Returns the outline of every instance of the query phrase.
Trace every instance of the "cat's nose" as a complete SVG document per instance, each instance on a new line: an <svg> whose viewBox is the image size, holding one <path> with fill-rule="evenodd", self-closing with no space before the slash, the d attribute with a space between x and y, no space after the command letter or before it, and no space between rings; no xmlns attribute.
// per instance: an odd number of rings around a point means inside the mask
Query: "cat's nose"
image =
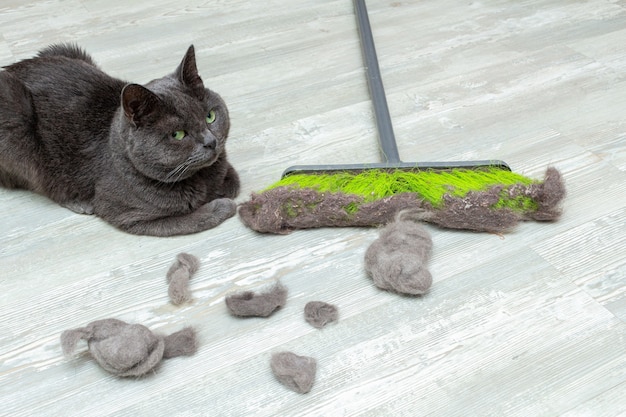
<svg viewBox="0 0 626 417"><path fill-rule="evenodd" d="M212 133L208 132L204 135L203 140L203 146L212 150L216 149L217 139Z"/></svg>

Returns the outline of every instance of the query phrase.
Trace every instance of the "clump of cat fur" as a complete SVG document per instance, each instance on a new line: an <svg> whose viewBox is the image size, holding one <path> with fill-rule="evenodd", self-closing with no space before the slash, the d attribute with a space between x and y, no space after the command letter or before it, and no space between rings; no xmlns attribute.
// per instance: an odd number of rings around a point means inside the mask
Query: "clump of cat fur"
<svg viewBox="0 0 626 417"><path fill-rule="evenodd" d="M168 336L164 336L154 333L146 327L140 324L130 324L117 319L110 318L92 322L84 327L64 331L61 336L61 344L64 354L68 356L73 354L79 341L86 340L91 355L102 368L118 377L137 377L142 376L150 372L159 364L161 360L181 356L191 356L197 351L196 331L190 327L185 328Z"/></svg>
<svg viewBox="0 0 626 417"><path fill-rule="evenodd" d="M200 265L199 259L193 255L186 253L181 253L176 256L175 262L171 265L166 274L166 277L168 285L168 294L173 305L180 305L191 300L191 293L189 289L189 280L197 271Z"/></svg>
<svg viewBox="0 0 626 417"><path fill-rule="evenodd" d="M337 306L332 304L320 301L311 301L306 304L304 310L304 317L307 322L314 327L320 329L330 323L338 321L339 313Z"/></svg>
<svg viewBox="0 0 626 417"><path fill-rule="evenodd" d="M215 227L236 213L236 205L233 200L239 193L239 177L227 159L225 146L230 126L227 106L219 95L205 87L197 69L194 47L190 46L174 73L149 82L144 86L116 79L104 73L87 53L75 45L59 44L44 49L35 57L6 66L0 73L0 186L32 190L78 213L95 214L116 227L130 233L145 235L168 236L194 233Z"/></svg>
<svg viewBox="0 0 626 417"><path fill-rule="evenodd" d="M277 380L287 388L295 392L302 394L308 393L311 389L315 381L315 377L317 369L317 362L314 358L307 356L301 356L289 351L278 352L273 354L270 361L270 365L272 372Z"/></svg>
<svg viewBox="0 0 626 417"><path fill-rule="evenodd" d="M432 253L432 239L426 228L419 223L421 216L420 209L408 209L398 213L395 220L382 229L379 236L367 249L364 258L365 269L367 273L373 280L375 285L382 289L409 295L421 295L427 292L432 283L432 276L426 265Z"/></svg>
<svg viewBox="0 0 626 417"><path fill-rule="evenodd" d="M225 302L228 310L233 316L242 317L268 317L276 310L285 305L287 299L288 289L279 282L277 282L266 290L258 292L250 291L241 291L230 294L225 297Z"/></svg>

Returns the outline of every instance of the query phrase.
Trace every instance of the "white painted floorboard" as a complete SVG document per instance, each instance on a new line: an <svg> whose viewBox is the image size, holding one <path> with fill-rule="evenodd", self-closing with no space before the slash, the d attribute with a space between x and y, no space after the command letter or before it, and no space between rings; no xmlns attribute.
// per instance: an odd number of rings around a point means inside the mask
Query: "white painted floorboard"
<svg viewBox="0 0 626 417"><path fill-rule="evenodd" d="M256 234L234 217L216 229L195 235L172 238L137 237L119 232L95 217L77 215L29 192L0 190L0 416L498 416L625 416L626 404L626 0L372 1L367 3L401 156L406 161L477 159L503 159L517 172L539 178L549 164L562 171L568 191L563 218L555 224L526 223L504 236L444 230L430 226L435 250L429 265L435 282L424 298L403 297L376 289L363 271L363 253L379 232L374 229L319 229L278 236ZM0 66L31 56L51 42L74 41L86 48L107 73L142 84L174 70L190 43L195 43L199 68L207 86L223 95L233 119L228 154L240 173L243 187L239 202L277 180L285 167L295 164L375 162L379 157L352 5L349 0L231 1L0 0ZM139 323L166 334L190 324L198 329L200 346L196 356L166 360L153 375L140 379L118 379L104 372L85 352L70 360L61 354L60 332L108 317ZM287 305L268 319L235 319L227 313L223 297L233 290L259 290L278 279L290 290ZM312 391L304 396L287 390L274 379L269 368L270 355L283 349L317 358L319 370ZM191 282L194 301L179 308L168 303L165 273L180 251L199 256L202 266ZM303 320L303 306L312 299L335 303L340 309L340 322L317 331Z"/></svg>

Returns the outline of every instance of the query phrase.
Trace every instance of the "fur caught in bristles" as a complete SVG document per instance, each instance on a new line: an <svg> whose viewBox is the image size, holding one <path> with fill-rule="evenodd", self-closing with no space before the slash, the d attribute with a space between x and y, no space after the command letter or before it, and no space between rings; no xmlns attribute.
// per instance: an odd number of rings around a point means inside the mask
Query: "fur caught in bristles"
<svg viewBox="0 0 626 417"><path fill-rule="evenodd" d="M550 166L541 182L502 169L478 170L426 171L408 173L399 171L391 173L368 171L358 174L342 173L338 175L307 175L291 176L260 193L252 193L250 200L240 204L239 215L244 224L255 231L266 233L286 234L294 230L320 227L379 226L390 222L399 211L406 209L418 209L422 212L420 220L446 228L498 233L507 232L523 220L556 221L561 215L560 204L565 195L565 187L561 175L557 169Z"/></svg>

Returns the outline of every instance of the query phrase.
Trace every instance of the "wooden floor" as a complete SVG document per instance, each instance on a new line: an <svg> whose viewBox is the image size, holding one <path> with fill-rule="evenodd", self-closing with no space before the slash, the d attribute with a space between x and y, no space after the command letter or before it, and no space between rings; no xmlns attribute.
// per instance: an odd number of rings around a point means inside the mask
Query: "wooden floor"
<svg viewBox="0 0 626 417"><path fill-rule="evenodd" d="M626 0L575 0L397 1L370 1L369 10L401 155L407 161L502 158L517 172L540 178L547 165L557 166L566 179L568 192L563 219L554 224L526 223L504 237L430 228L435 245L430 267L435 279L430 293L418 299L377 291L363 271L363 253L379 232L374 229L318 229L279 236L255 234L234 217L213 231L177 238L136 237L119 232L95 217L77 215L28 192L0 190L0 415L5 416L490 416L626 416ZM76 40L109 74L140 83L173 71L190 43L195 45L204 82L226 99L233 119L228 152L244 183L239 202L278 179L286 167L295 164L376 162L379 157L352 6L350 0L230 1L6 0L0 1L0 66L28 57L51 42ZM196 356L165 361L152 376L139 380L113 378L82 353L72 360L61 355L60 332L108 317L139 323L166 334L191 324L199 330L200 348ZM228 315L223 297L232 290L261 289L278 279L290 290L287 305L268 319L236 319ZM286 389L272 377L269 365L271 353L286 350L318 359L318 373L311 393L300 395ZM188 252L201 258L201 268L192 281L193 302L178 308L168 303L165 274L177 253ZM303 320L303 306L312 299L335 303L340 309L340 322L318 331Z"/></svg>

